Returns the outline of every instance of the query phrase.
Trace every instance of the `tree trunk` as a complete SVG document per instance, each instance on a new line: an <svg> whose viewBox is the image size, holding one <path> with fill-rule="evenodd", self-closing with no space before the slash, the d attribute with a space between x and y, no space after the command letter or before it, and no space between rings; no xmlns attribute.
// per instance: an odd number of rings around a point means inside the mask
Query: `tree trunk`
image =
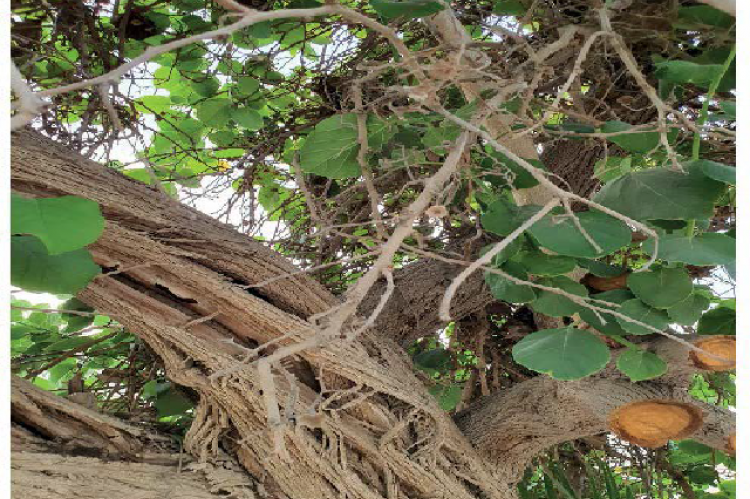
<svg viewBox="0 0 750 499"><path fill-rule="evenodd" d="M305 275L279 280L257 291L241 287L295 271L282 257L204 215L163 196L147 186L72 153L35 133L14 134L12 182L14 191L33 196L79 195L99 202L108 224L103 235L90 249L98 264L119 272L97 278L79 295L82 300L117 320L148 343L164 361L169 378L200 393L201 401L185 444L187 451L204 460L215 456L220 444L234 448L241 463L267 490L296 498L430 497L445 494L457 497L512 497L511 491L470 445L412 371L405 353L386 335L372 330L353 342L335 341L323 347L300 351L291 376L283 365L276 365L269 384L256 368L243 361L249 348L274 340L285 346L314 337L318 331L306 318L337 303L334 297ZM297 416L274 419L274 413Z"/></svg>
<svg viewBox="0 0 750 499"><path fill-rule="evenodd" d="M338 340L301 350L264 375L248 355L249 349L275 340L257 354L264 359L282 347L318 337L319 328L307 319L338 304L338 300L305 274L295 274L294 266L264 246L136 181L72 153L36 133L14 133L11 174L13 191L29 196L77 195L99 202L107 222L105 233L90 249L97 262L108 272L94 279L79 297L141 338L162 358L169 378L201 395L192 426L185 439L185 450L202 462L220 460L224 448L253 476L253 492L294 499L323 498L513 498L515 480L532 455L558 442L606 431L601 419L590 416L572 421L559 417L574 413L585 397L530 398L530 384L486 399L462 412L455 423L440 407L412 371L411 363L387 327L375 327L352 342ZM55 403L19 385L14 387L14 419L48 439L65 437L90 426L89 439L103 451L135 454L135 459L144 460L129 432L112 424L96 429L102 420L89 412L55 408ZM609 397L607 389L599 391L608 412L630 402L657 397L636 385L615 380L622 396ZM722 412L700 430L718 436L706 442L725 449L726 434L733 426ZM431 299L423 301L415 327L434 327L435 318L426 313L438 294L430 290ZM541 378L530 381L572 394L591 380L567 384ZM403 300L394 314L413 313L414 300ZM533 447L499 444L536 441ZM284 276L258 289L251 285ZM526 419L534 424L502 425ZM560 431L543 432L559 424L565 425ZM59 428L40 412L61 422ZM18 479L27 483L34 471ZM579 410L591 412L592 404Z"/></svg>

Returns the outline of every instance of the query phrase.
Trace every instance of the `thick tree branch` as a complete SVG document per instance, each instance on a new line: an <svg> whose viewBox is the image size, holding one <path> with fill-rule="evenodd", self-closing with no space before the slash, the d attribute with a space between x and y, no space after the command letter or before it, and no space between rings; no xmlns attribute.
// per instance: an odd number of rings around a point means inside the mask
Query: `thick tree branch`
<svg viewBox="0 0 750 499"><path fill-rule="evenodd" d="M109 315L146 341L163 360L171 379L200 393L201 405L185 446L194 456L210 457L221 435L235 428L241 438L238 455L247 470L264 474L267 487L275 487L292 498L372 497L372 491L398 485L426 498L441 490L468 499L476 496L478 486L482 496L505 499L510 492L491 472L412 372L410 361L391 339L368 332L354 342L334 342L326 348L303 350L295 366L297 377L278 376L272 371L280 412L299 415L278 428L289 454L275 453L276 443L268 428L266 406L257 368L241 363L248 349L282 337L281 346L303 341L319 331L304 318L327 310L338 302L319 285L304 275L277 281L251 295L245 286L295 271L282 257L207 217L160 195L148 187L74 154L31 132L14 135L12 181L13 189L26 195L47 196L70 194L86 197L101 203L107 223L103 236L90 249L99 265L120 270L117 274L97 278L78 296L102 313ZM372 393L347 409L316 409L320 386L325 382L327 398L342 390L356 389ZM315 432L322 432L340 448L346 464L318 459L322 449ZM420 448L440 456L437 465L404 450ZM211 374L239 366L231 375L213 381ZM272 353L276 347L268 347L261 355ZM404 431L394 431L404 419ZM407 422L424 421L417 428ZM305 382L304 369L311 375Z"/></svg>
<svg viewBox="0 0 750 499"><path fill-rule="evenodd" d="M719 407L697 401L688 394L687 387L693 374L706 371L703 365L695 363L689 349L666 338L658 338L651 343L640 346L656 353L668 362L668 370L666 374L652 381L633 383L615 369L616 356L606 369L595 376L576 381L557 381L545 376L540 376L480 399L474 404L454 417L458 425L476 447L492 459L516 463L511 467L503 468L511 472L510 481L518 480L531 459L550 447L568 441L620 429L612 427L613 412L634 403L650 401L663 401L688 405L701 415L689 437L719 450L734 452L730 440L736 431L734 413Z"/></svg>

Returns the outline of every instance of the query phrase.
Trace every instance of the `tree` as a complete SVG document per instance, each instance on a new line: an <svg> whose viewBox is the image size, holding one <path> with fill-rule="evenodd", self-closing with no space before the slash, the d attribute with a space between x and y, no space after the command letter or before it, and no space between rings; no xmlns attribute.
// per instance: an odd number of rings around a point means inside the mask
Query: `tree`
<svg viewBox="0 0 750 499"><path fill-rule="evenodd" d="M11 284L26 291L55 293L67 301L58 305L12 300L14 485L20 497L157 495L316 498L734 497L734 342L735 180L734 17L710 6L691 2L508 1L376 0L370 1L134 1L13 5L12 266Z"/></svg>

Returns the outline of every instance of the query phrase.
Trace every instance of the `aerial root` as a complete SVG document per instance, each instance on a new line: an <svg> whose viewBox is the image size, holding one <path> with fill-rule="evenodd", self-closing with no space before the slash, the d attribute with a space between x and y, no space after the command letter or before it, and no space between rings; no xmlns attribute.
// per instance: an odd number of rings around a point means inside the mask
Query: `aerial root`
<svg viewBox="0 0 750 499"><path fill-rule="evenodd" d="M692 363L698 368L713 371L725 371L734 369L736 366L736 338L733 336L726 336L718 335L698 339L694 344L701 349L717 357L727 359L724 361L707 355L695 350L689 351L689 357Z"/></svg>
<svg viewBox="0 0 750 499"><path fill-rule="evenodd" d="M623 405L611 412L608 418L608 428L619 437L632 443L649 448L663 447L669 440L685 438L700 428L703 422L703 415L701 410L695 406L685 403L669 400L650 400L635 402Z"/></svg>

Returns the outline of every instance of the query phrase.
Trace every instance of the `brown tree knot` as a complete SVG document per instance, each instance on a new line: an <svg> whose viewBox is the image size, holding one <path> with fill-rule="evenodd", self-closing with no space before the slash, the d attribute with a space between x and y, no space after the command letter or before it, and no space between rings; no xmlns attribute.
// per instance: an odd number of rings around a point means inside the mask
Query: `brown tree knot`
<svg viewBox="0 0 750 499"><path fill-rule="evenodd" d="M725 361L710 356L698 351L693 350L689 352L689 357L691 361L697 368L712 371L725 371L734 369L736 366L736 338L732 336L717 335L698 339L694 342L695 346L709 353L727 360Z"/></svg>
<svg viewBox="0 0 750 499"><path fill-rule="evenodd" d="M629 403L619 407L611 412L608 418L608 428L619 437L630 442L643 447L652 448L660 447L666 444L669 440L685 438L693 433L701 427L703 420L703 413L698 407L685 403L669 400L649 400Z"/></svg>

